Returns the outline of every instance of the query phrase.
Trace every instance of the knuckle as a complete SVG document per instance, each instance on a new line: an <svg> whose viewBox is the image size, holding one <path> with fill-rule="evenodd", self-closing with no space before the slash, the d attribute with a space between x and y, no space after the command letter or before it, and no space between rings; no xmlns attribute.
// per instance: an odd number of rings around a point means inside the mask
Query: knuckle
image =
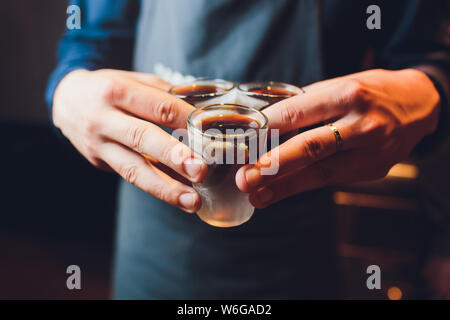
<svg viewBox="0 0 450 320"><path fill-rule="evenodd" d="M316 160L321 158L324 152L324 145L320 138L316 137L312 137L304 136L301 142L303 152L310 161L316 161Z"/></svg>
<svg viewBox="0 0 450 320"><path fill-rule="evenodd" d="M164 186L163 184L155 184L152 192L149 192L152 194L157 198L161 200L165 201L165 197Z"/></svg>
<svg viewBox="0 0 450 320"><path fill-rule="evenodd" d="M348 102L354 105L361 107L365 106L368 101L369 93L368 89L367 88L361 80L353 78L354 79L349 79L345 85L345 90L344 99Z"/></svg>
<svg viewBox="0 0 450 320"><path fill-rule="evenodd" d="M125 180L134 185L136 184L138 175L138 166L134 164L130 164L132 165L125 165L120 168L119 173Z"/></svg>
<svg viewBox="0 0 450 320"><path fill-rule="evenodd" d="M96 141L90 137L87 137L85 141L85 148L88 154L88 155L92 156L96 154L98 149L98 145Z"/></svg>
<svg viewBox="0 0 450 320"><path fill-rule="evenodd" d="M161 162L165 164L173 163L173 157L177 156L173 152L177 150L175 147L177 143L175 142L168 142L170 143L165 143L161 150L160 159Z"/></svg>
<svg viewBox="0 0 450 320"><path fill-rule="evenodd" d="M86 133L90 136L96 135L100 132L101 128L101 121L102 117L97 114L97 112L90 112L86 117L85 121L85 125Z"/></svg>
<svg viewBox="0 0 450 320"><path fill-rule="evenodd" d="M281 118L282 122L288 126L290 128L294 127L295 126L301 122L304 118L304 114L301 108L298 108L292 105L288 105L287 107L282 109L281 112Z"/></svg>
<svg viewBox="0 0 450 320"><path fill-rule="evenodd" d="M134 150L139 153L142 153L144 150L144 145L145 137L147 136L148 128L144 126L135 126L137 127L132 127L128 129L127 135L128 139L128 145Z"/></svg>
<svg viewBox="0 0 450 320"><path fill-rule="evenodd" d="M175 188L169 186L169 185L163 183L157 184L154 189L154 196L161 200L166 202L169 203L175 203L176 201L176 196L178 193L175 189Z"/></svg>
<svg viewBox="0 0 450 320"><path fill-rule="evenodd" d="M102 160L95 157L87 157L87 160L96 168L100 169L104 166L104 162Z"/></svg>
<svg viewBox="0 0 450 320"><path fill-rule="evenodd" d="M165 124L170 124L174 122L177 116L176 111L177 110L174 102L169 100L164 100L155 105L154 109L154 115L157 120L159 120L160 123Z"/></svg>
<svg viewBox="0 0 450 320"><path fill-rule="evenodd" d="M103 91L103 95L104 101L105 101L110 104L113 104L118 101L123 101L125 98L127 94L127 90L125 86L118 81L114 79L106 79L104 85Z"/></svg>
<svg viewBox="0 0 450 320"><path fill-rule="evenodd" d="M380 135L384 130L384 123L378 118L373 116L369 116L364 118L361 122L360 128L361 132L365 135L376 136Z"/></svg>

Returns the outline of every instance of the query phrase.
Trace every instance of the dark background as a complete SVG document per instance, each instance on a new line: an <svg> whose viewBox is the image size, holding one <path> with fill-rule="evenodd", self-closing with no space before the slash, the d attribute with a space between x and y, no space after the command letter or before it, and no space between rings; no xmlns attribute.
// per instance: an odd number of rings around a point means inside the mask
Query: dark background
<svg viewBox="0 0 450 320"><path fill-rule="evenodd" d="M111 293L111 263L113 255L114 212L117 177L94 169L71 147L56 137L48 121L48 116L43 97L47 79L54 65L57 40L64 30L66 15L66 2L57 0L5 0L0 7L0 32L3 42L0 59L2 63L0 125L1 167L0 214L0 299L92 299L109 298ZM419 180L401 166L395 174L377 182L338 187L335 197L339 239L338 248L342 267L346 298L388 299L389 288L398 287L405 298L430 297L421 273L427 252L432 228L419 200ZM66 267L72 264L80 265L82 272L82 290L69 291L66 287ZM366 267L372 264L380 265L382 272L382 289L370 291L366 287ZM417 170L416 163L410 163L409 169Z"/></svg>
<svg viewBox="0 0 450 320"><path fill-rule="evenodd" d="M109 298L115 197L117 178L113 175L96 170L69 145L57 137L50 126L44 96L47 79L56 61L56 48L58 39L64 30L66 17L66 1L52 0L8 0L2 2L0 9L0 32L3 43L0 53L2 65L1 82L0 137L1 150L0 165L1 171L0 234L0 298ZM66 267L72 264L79 265L82 271L82 291L69 291L66 287Z"/></svg>

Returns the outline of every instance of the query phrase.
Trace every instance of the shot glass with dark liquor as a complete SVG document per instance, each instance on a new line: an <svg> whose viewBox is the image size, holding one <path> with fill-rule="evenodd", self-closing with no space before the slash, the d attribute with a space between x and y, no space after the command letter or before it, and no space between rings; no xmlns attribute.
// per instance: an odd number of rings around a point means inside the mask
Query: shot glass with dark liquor
<svg viewBox="0 0 450 320"><path fill-rule="evenodd" d="M168 91L173 95L184 100L192 105L197 107L202 106L208 101L207 105L217 103L222 101L219 99L228 94L235 88L235 84L233 82L220 79L198 79L191 82L174 86Z"/></svg>
<svg viewBox="0 0 450 320"><path fill-rule="evenodd" d="M208 165L208 174L203 182L192 184L200 195L202 202L202 207L197 213L200 219L211 225L219 227L228 227L237 226L248 221L254 212L254 208L250 203L247 194L240 191L237 187L235 181L236 172L243 164L256 163L258 157L265 152L267 136L268 120L264 114L253 108L235 104L217 104L199 108L190 114L187 121L188 134L190 147L197 153L203 156Z"/></svg>
<svg viewBox="0 0 450 320"><path fill-rule="evenodd" d="M293 85L281 82L267 81L263 81L261 82L251 82L238 85L237 90L237 103L249 105L258 109L258 110L262 110L282 100L304 93L303 89ZM299 130L293 130L282 135L279 142L283 143L299 133Z"/></svg>
<svg viewBox="0 0 450 320"><path fill-rule="evenodd" d="M287 98L303 93L302 89L293 85L280 82L268 81L262 82L251 82L238 85L238 92L239 94L237 103L245 103L245 106L249 104L261 110L275 103Z"/></svg>

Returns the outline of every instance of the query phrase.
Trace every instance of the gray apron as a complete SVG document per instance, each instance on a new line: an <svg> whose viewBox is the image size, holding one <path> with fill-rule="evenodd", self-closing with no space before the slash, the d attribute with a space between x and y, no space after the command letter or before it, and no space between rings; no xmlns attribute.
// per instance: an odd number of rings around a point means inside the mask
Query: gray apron
<svg viewBox="0 0 450 320"><path fill-rule="evenodd" d="M313 191L287 199L262 210L256 210L250 221L238 227L221 229L207 225L195 216L187 214L151 196L123 181L119 191L118 215L114 281L115 298L124 299L255 299L338 298L338 277L335 251L335 227L330 192L326 190ZM136 71L155 73L170 81L176 82L185 76L222 78L241 82L255 80L271 80L287 82L301 86L322 79L322 64L320 60L318 0L243 1L239 0L212 0L163 1L143 1L138 25L134 67Z"/></svg>

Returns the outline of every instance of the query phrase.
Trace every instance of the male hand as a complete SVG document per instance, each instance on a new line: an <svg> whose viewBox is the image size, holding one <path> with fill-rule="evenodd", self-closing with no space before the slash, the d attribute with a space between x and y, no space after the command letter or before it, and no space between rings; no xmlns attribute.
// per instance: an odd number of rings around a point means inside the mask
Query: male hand
<svg viewBox="0 0 450 320"><path fill-rule="evenodd" d="M372 70L316 83L304 88L306 93L282 101L264 110L269 119L270 128L279 129L281 134L300 128L320 123L334 123L343 140L342 149L337 151L336 134L327 126L321 126L296 135L273 150L262 156L255 165L246 165L237 172L236 179L237 186L244 192L250 193L250 201L256 208L262 208L292 195L330 185L374 179L384 177L394 164L408 157L413 148L424 136L433 132L437 126L440 97L432 82L423 72L412 69L406 69L400 71ZM275 175L261 175L261 168L279 162L279 172Z"/></svg>
<svg viewBox="0 0 450 320"><path fill-rule="evenodd" d="M189 148L156 125L157 124L174 129L186 127L186 119L194 107L167 93L170 84L150 74L112 70L102 70L94 71L78 70L70 73L60 82L55 93L53 103L53 122L90 163L99 168L111 168L129 182L148 193L187 212L195 212L201 207L201 200L196 190L181 181L200 182L207 175L207 166L201 157L196 156ZM157 166L144 160L143 153L158 162ZM186 179L174 179L175 174Z"/></svg>

